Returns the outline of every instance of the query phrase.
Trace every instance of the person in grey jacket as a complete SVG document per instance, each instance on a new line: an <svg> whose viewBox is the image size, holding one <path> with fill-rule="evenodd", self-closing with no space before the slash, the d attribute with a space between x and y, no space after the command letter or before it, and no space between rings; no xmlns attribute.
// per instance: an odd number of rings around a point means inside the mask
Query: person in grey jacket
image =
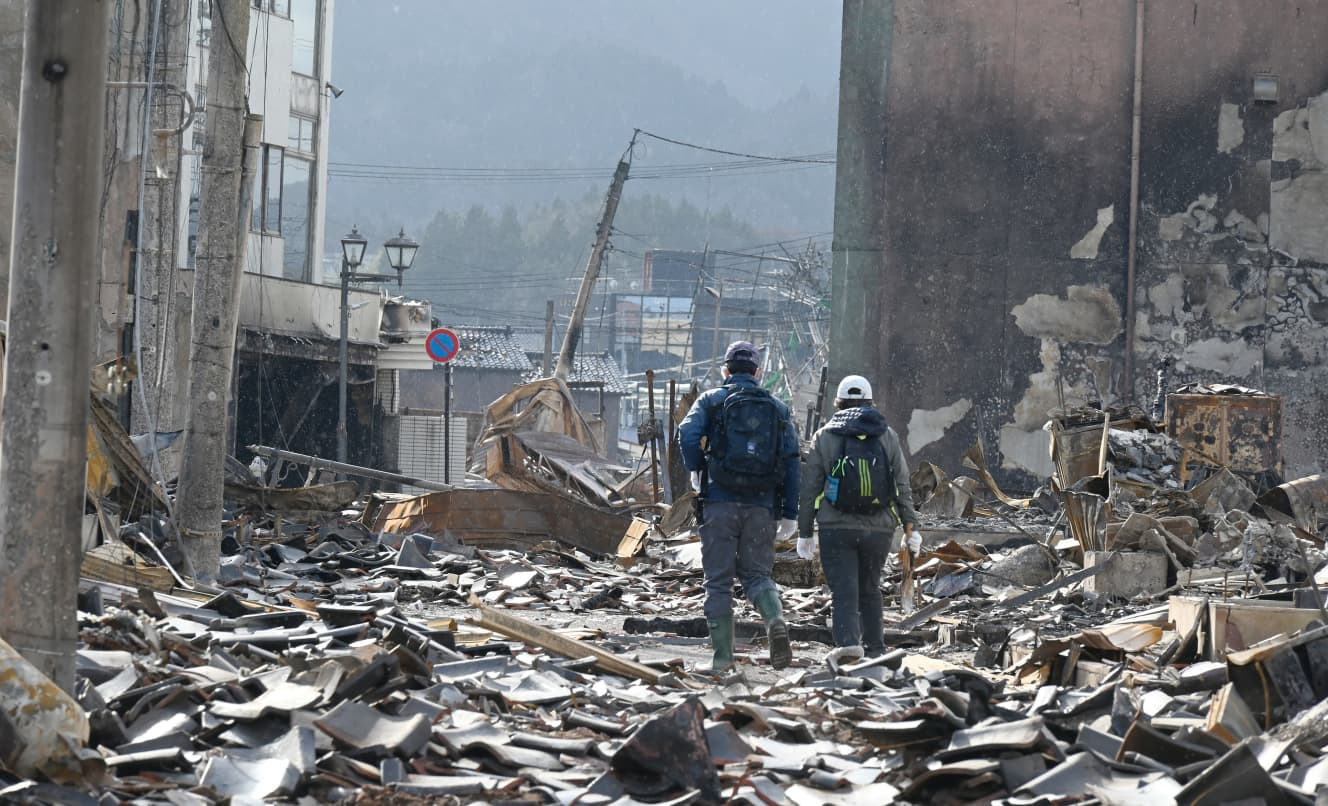
<svg viewBox="0 0 1328 806"><path fill-rule="evenodd" d="M813 528L818 525L821 562L832 593L832 634L837 646L829 658L843 660L884 654L881 572L897 525L903 523L910 551L916 554L922 543L916 527L918 521L909 484L909 472L899 437L873 405L871 385L863 376L849 375L838 386L835 403L837 410L829 422L815 433L802 477L798 517L799 527L798 556L814 557ZM878 439L889 465L893 488L876 511L840 511L826 494L836 464L846 455L846 441L854 439Z"/></svg>

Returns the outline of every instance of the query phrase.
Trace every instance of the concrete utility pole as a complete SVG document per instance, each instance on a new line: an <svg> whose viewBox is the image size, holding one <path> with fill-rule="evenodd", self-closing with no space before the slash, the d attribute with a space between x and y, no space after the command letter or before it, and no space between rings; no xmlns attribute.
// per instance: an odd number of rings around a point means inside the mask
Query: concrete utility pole
<svg viewBox="0 0 1328 806"><path fill-rule="evenodd" d="M0 439L0 634L46 675L72 694L77 633L76 600L82 544L94 291L97 272L98 189L101 184L109 3L90 3L83 0L44 0L28 4L24 35L12 235L2 435Z"/></svg>
<svg viewBox="0 0 1328 806"><path fill-rule="evenodd" d="M631 152L638 134L634 133L627 150L615 169L605 202L603 214L597 228L596 237L561 348L554 374L560 380L567 381L571 374L575 352L580 340L585 314L600 271L624 185L629 173Z"/></svg>
<svg viewBox="0 0 1328 806"><path fill-rule="evenodd" d="M217 0L214 6L213 33L208 76L208 104L202 165L200 222L192 312L193 333L189 368L189 407L186 419L176 511L182 546L192 575L200 579L215 578L219 565L228 405L237 328L238 306L252 203L252 186L259 159L261 117L247 114L245 55L237 46L248 41L250 0Z"/></svg>

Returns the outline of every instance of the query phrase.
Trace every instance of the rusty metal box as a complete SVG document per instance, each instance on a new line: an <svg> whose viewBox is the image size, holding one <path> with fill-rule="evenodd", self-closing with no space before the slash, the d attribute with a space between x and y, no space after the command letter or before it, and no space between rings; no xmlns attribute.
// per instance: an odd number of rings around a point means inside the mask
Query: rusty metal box
<svg viewBox="0 0 1328 806"><path fill-rule="evenodd" d="M1168 433L1180 444L1184 452L1182 461L1183 473L1196 464L1227 467L1234 471L1253 473L1269 470L1281 472L1282 399L1275 395L1228 394L1188 394L1172 393L1166 398L1166 420Z"/></svg>

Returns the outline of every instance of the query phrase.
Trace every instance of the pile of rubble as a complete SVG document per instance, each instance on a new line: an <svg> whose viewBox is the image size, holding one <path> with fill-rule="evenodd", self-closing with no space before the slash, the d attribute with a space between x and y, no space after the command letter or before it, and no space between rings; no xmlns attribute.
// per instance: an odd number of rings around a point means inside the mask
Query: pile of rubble
<svg viewBox="0 0 1328 806"><path fill-rule="evenodd" d="M1328 622L1324 544L1328 479L1318 476L1262 488L1228 468L1186 478L1187 446L1109 413L1084 412L1082 421L1056 425L1058 479L1029 497L1010 497L997 486L978 445L965 458L966 477L923 464L912 477L928 544L909 571L887 570L887 654L845 666L824 662L832 613L819 566L783 550L777 562L796 659L782 674L769 669L762 625L744 604L738 615L739 667L730 677L709 676L699 544L686 495L667 506L638 507L640 474L626 482L563 459L572 449L525 435L491 456L524 456L578 491L567 519L550 510L548 485L441 490L421 496L376 496L349 510L343 482L280 492L240 473L228 487L232 519L220 578L212 588L179 577L169 530L152 508L125 511L132 519L84 563L75 698L63 694L0 642L0 740L0 800L31 803L402 802L545 804L738 803L768 806L879 803L1312 803L1328 782Z"/></svg>

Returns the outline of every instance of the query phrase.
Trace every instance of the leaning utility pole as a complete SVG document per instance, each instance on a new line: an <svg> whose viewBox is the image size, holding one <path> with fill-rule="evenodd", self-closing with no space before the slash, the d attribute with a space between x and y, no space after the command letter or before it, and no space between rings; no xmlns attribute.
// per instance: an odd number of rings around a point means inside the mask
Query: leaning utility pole
<svg viewBox="0 0 1328 806"><path fill-rule="evenodd" d="M208 75L208 106L202 162L200 225L192 309L192 336L189 367L189 406L185 421L182 464L176 502L176 514L182 547L192 575L200 579L214 579L219 568L225 459L227 455L228 397L230 393L238 311L262 121L260 116L247 115L247 78L243 52L233 44L248 42L250 0L215 0L213 18L214 28Z"/></svg>
<svg viewBox="0 0 1328 806"><path fill-rule="evenodd" d="M0 635L45 674L72 694L77 637L77 590L82 547L95 282L98 272L98 207L102 160L109 3L90 3L83 0L44 0L27 4L20 98L10 262L8 324L0 449Z"/></svg>
<svg viewBox="0 0 1328 806"><path fill-rule="evenodd" d="M559 354L554 376L565 382L571 374L575 352L580 340L586 310L600 271L624 185L629 173L631 154L638 132L635 132L626 151L616 167L605 201L603 214L597 228L596 237Z"/></svg>

